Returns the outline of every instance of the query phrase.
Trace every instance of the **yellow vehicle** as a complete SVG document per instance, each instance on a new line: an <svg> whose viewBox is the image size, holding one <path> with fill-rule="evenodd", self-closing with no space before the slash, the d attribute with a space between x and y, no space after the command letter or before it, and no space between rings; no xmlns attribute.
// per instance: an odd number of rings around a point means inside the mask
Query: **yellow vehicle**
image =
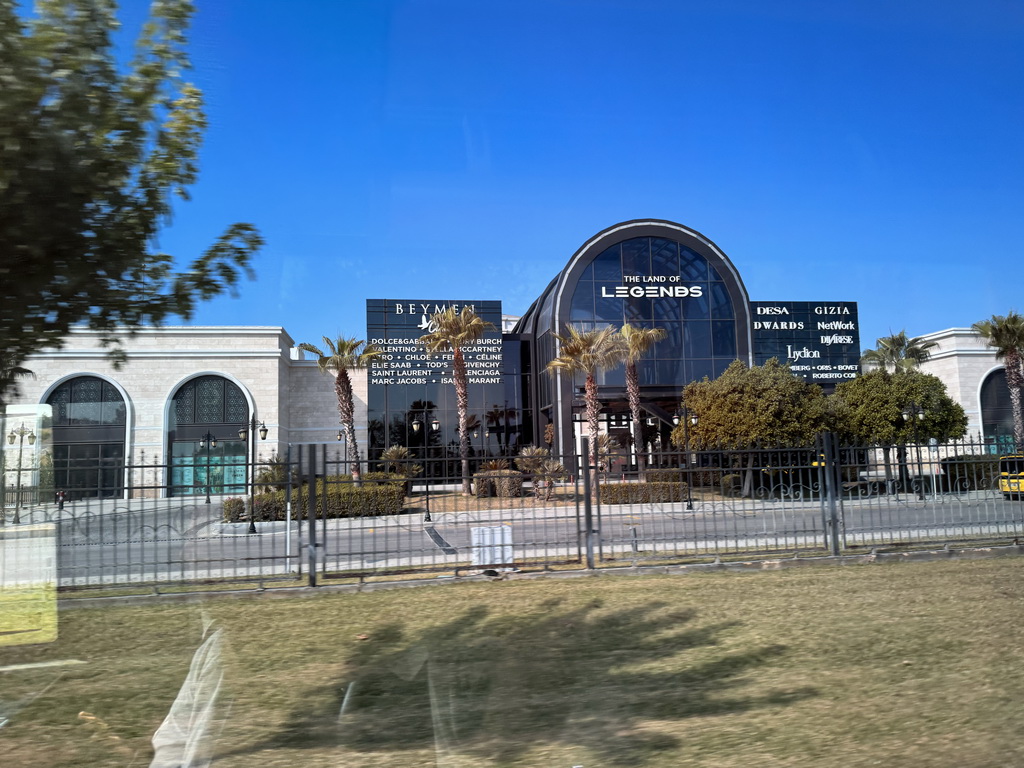
<svg viewBox="0 0 1024 768"><path fill-rule="evenodd" d="M1024 455L1020 454L1003 455L999 459L999 489L1006 498L1020 498L1024 493Z"/></svg>

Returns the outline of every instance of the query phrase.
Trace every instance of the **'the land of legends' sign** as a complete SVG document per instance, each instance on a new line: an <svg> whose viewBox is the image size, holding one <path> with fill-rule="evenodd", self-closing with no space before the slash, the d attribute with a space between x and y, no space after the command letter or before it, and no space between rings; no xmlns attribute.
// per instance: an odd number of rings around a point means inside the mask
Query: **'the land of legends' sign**
<svg viewBox="0 0 1024 768"><path fill-rule="evenodd" d="M814 383L825 385L838 383L855 377L859 371L860 347L857 307L856 302L751 302L753 342L755 363L762 364L773 357L790 366L793 372Z"/></svg>

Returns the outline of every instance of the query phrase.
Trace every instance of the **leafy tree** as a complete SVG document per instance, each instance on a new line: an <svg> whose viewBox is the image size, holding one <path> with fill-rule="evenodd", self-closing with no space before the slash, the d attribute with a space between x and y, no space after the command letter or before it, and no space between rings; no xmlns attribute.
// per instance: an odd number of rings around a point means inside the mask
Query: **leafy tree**
<svg viewBox="0 0 1024 768"><path fill-rule="evenodd" d="M997 359L1004 360L1007 385L1009 391L1014 425L1014 441L1019 450L1024 444L1024 414L1022 414L1022 400L1021 389L1024 384L1024 373L1022 373L1022 361L1024 361L1024 317L1012 310L1005 316L993 315L990 319L973 323L972 328L987 340L989 346L995 349Z"/></svg>
<svg viewBox="0 0 1024 768"><path fill-rule="evenodd" d="M690 449L718 448L742 451L761 445L772 446L804 446L812 444L817 434L826 427L826 400L819 385L808 384L773 357L761 366L748 367L743 361L736 360L715 380L704 379L687 385L683 393L683 400L689 413L697 417L696 425L677 425L670 436L674 444L683 448L687 429ZM754 456L752 452L747 457L748 464L744 480L743 495L752 493Z"/></svg>
<svg viewBox="0 0 1024 768"><path fill-rule="evenodd" d="M564 335L556 334L560 355L548 364L548 371L562 371L570 375L582 374L585 378L584 396L589 435L590 451L589 463L592 468L592 486L596 488L599 459L599 424L600 404L596 382L598 372L615 368L622 363L626 355L625 343L615 327L610 326L597 330L583 331L569 324Z"/></svg>
<svg viewBox="0 0 1024 768"><path fill-rule="evenodd" d="M860 364L872 367L887 370L891 369L896 372L904 372L916 369L929 358L931 350L938 345L933 341L927 341L919 337L908 338L904 329L898 333L877 339L875 349L865 350Z"/></svg>
<svg viewBox="0 0 1024 768"><path fill-rule="evenodd" d="M838 384L834 393L829 399L837 421L833 426L845 440L863 445L894 445L934 439L942 442L961 437L966 433L967 417L962 407L948 396L945 385L937 377L916 371L896 373L878 369ZM924 417L915 423L904 418L904 411L914 406L923 411Z"/></svg>
<svg viewBox="0 0 1024 768"><path fill-rule="evenodd" d="M337 396L340 422L345 432L347 447L347 459L351 465L351 473L355 483L359 485L361 476L359 451L355 431L355 411L349 369L363 369L373 360L381 356L381 351L372 346L364 346L366 341L353 338L340 337L335 341L324 335L325 352L313 344L299 343L298 348L317 356L317 364L321 373L335 372L335 391Z"/></svg>
<svg viewBox="0 0 1024 768"><path fill-rule="evenodd" d="M661 328L645 328L635 327L627 323L620 330L626 348L625 359L626 387L633 428L632 433L640 480L645 480L644 453L644 444L641 414L640 391L637 362L644 357L653 345L667 336L666 331Z"/></svg>
<svg viewBox="0 0 1024 768"><path fill-rule="evenodd" d="M833 427L845 441L858 445L878 445L883 447L887 479L892 479L891 464L891 446L897 445L902 478L906 479L907 444L919 444L933 438L941 442L961 437L966 433L967 417L962 407L948 396L945 385L937 377L916 371L893 373L883 369L878 369L839 384L834 394L829 397L830 408L835 418ZM912 407L923 413L922 419L905 418L904 413Z"/></svg>
<svg viewBox="0 0 1024 768"><path fill-rule="evenodd" d="M450 307L432 315L429 327L435 329L420 338L430 354L451 352L453 356L453 381L456 393L458 420L459 448L461 462L462 492L468 496L472 491L469 464L469 427L467 423L468 401L468 379L463 349L479 341L488 331L496 329L494 325L478 316L471 308L464 307L461 311Z"/></svg>
<svg viewBox="0 0 1024 768"><path fill-rule="evenodd" d="M15 0L0 0L0 195L0 393L6 393L20 364L38 348L59 348L72 327L83 326L100 332L102 340L119 360L118 337L125 330L158 323L173 315L190 318L197 303L234 289L242 275L251 275L250 260L263 241L251 224L233 224L202 254L176 272L173 257L158 250L159 229L170 220L174 199L188 200L187 188L197 178L199 149L206 124L201 92L184 78L190 66L185 50L192 0L157 1L137 42L134 58L125 65L115 59L111 36L118 27L113 0L39 0L32 18L21 17Z"/></svg>

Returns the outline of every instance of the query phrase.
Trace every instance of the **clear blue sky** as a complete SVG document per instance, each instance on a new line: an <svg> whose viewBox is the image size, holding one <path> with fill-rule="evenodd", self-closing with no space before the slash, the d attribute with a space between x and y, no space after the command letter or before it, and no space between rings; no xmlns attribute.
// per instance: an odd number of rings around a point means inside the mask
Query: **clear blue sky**
<svg viewBox="0 0 1024 768"><path fill-rule="evenodd" d="M644 216L678 221L713 239L736 264L753 300L850 300L859 302L863 347L892 330L921 334L1024 308L1020 275L1024 197L1024 5L1016 0L828 0L515 0L199 0L193 33L194 80L205 90L210 120L199 182L160 244L182 258L199 252L231 221L253 221L268 242L255 264L259 280L199 310L198 324L283 325L297 342L364 333L366 297L502 299L506 313L521 314L587 237L615 223ZM130 0L123 14L128 25L141 19L141 2Z"/></svg>

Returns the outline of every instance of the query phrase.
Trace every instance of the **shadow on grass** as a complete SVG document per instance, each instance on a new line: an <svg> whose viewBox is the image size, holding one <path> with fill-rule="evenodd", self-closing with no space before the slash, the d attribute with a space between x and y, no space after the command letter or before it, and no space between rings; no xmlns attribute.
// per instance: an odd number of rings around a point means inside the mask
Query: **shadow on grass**
<svg viewBox="0 0 1024 768"><path fill-rule="evenodd" d="M602 612L599 600L583 608L565 609L553 600L530 616L492 616L486 607L474 607L446 623L424 631L407 634L398 622L377 630L348 660L347 679L328 681L305 697L308 707L292 713L284 728L250 750L336 746L367 752L431 748L500 760L514 760L536 745L586 746L618 765L640 765L652 754L678 748L677 738L642 727L650 721L674 721L691 717L740 713L759 707L782 705L817 694L806 688L743 697L744 677L785 654L784 645L766 645L735 653L715 650L719 638L736 624L696 625L694 612L669 611L659 602L623 610Z"/></svg>

